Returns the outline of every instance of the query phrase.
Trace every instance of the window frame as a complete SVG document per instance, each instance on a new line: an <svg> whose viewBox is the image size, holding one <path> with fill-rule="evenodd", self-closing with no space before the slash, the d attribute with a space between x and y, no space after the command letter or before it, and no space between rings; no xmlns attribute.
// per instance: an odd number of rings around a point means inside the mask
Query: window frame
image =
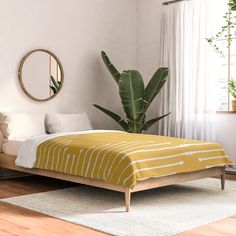
<svg viewBox="0 0 236 236"><path fill-rule="evenodd" d="M228 103L228 107L226 111L219 110L219 107L217 107L217 114L236 114L236 111L232 111L231 106L231 97L229 89L229 82L231 79L231 60L232 54L231 56L232 49L231 45L232 45L234 39L236 42L236 35L235 37L231 37L232 41L229 43L228 44L228 49L227 66L227 71L228 75L227 76L228 80L227 87L228 87L227 91ZM229 35L231 35L231 29L229 26L228 31L228 38L217 39L217 41L228 41L230 40ZM232 12L229 6L228 15L228 19L230 22L231 18Z"/></svg>

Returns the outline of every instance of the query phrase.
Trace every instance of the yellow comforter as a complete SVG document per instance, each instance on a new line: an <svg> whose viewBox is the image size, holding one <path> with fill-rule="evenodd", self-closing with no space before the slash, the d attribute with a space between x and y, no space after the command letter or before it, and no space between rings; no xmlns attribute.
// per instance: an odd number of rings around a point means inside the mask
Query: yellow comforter
<svg viewBox="0 0 236 236"><path fill-rule="evenodd" d="M137 181L145 179L201 170L217 166L225 166L232 163L222 148L219 144L190 140L151 135L130 134L123 132L104 132L102 133L95 133L71 135L67 135L53 138L40 144L37 149L37 156L34 168L37 168L56 171L74 175L103 180L107 182L122 185L128 187L134 186Z"/></svg>

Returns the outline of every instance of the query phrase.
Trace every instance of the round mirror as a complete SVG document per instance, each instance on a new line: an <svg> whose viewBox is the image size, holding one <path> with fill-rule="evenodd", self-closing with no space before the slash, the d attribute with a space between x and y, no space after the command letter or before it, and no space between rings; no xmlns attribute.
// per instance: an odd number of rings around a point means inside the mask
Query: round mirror
<svg viewBox="0 0 236 236"><path fill-rule="evenodd" d="M23 90L27 96L36 101L47 101L53 98L58 94L62 87L64 78L63 68L58 58L51 52L47 50L42 49L38 49L29 52L25 55L20 64L19 69L19 78L20 84Z"/></svg>

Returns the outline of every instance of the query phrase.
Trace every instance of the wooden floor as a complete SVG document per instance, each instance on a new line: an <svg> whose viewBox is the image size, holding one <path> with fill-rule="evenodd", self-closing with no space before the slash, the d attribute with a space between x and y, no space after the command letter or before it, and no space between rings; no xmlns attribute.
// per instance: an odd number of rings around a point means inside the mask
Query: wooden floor
<svg viewBox="0 0 236 236"><path fill-rule="evenodd" d="M5 198L23 195L36 193L65 188L71 187L77 185L75 184L70 182L62 181L54 180L56 179L47 178L39 176L29 176L27 177L17 178L9 180L0 180L0 199Z"/></svg>
<svg viewBox="0 0 236 236"><path fill-rule="evenodd" d="M0 203L0 235L3 236L63 236L76 236L80 235L87 236L101 236L105 234L77 225L63 221L38 213L25 209L8 204L4 203Z"/></svg>
<svg viewBox="0 0 236 236"><path fill-rule="evenodd" d="M84 227L60 220L16 206L5 203L0 203L0 236L77 236L101 236L108 235ZM0 199L8 197L17 196L34 193L65 188L68 187L75 186L75 184L57 180L36 176L32 176L9 180L0 180ZM234 216L194 230L179 234L177 236L236 236L236 216ZM236 176L227 176L231 179L236 180Z"/></svg>
<svg viewBox="0 0 236 236"><path fill-rule="evenodd" d="M94 230L50 217L39 213L6 203L0 203L0 236L81 236L102 236L107 235ZM37 176L30 176L26 177L8 180L0 180L0 199L9 197L18 196L35 193L65 188L75 186L77 185L69 182L63 181Z"/></svg>

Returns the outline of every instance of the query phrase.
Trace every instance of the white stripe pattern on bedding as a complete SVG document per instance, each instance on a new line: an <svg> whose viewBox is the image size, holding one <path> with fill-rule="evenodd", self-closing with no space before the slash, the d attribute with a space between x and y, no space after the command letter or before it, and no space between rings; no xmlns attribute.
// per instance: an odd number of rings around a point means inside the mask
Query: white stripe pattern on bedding
<svg viewBox="0 0 236 236"><path fill-rule="evenodd" d="M140 169L136 170L130 175L126 178L124 179L122 184L125 185L128 180L134 175L139 172L148 171L152 170L165 168L170 167L182 165L184 165L184 161L180 161L180 162L170 164L159 166L147 168ZM120 178L119 180L119 184L121 182Z"/></svg>
<svg viewBox="0 0 236 236"><path fill-rule="evenodd" d="M138 179L143 179L166 175L173 173L183 173L202 170L207 166L217 166L220 164L225 165L231 162L219 144L213 143L207 143L199 141L189 140L151 135L146 135L122 133L104 133L95 134L71 135L53 139L40 144L40 147L37 153L37 159L35 164L35 168L48 169L68 174L72 174L84 177L96 179L132 188ZM198 158L210 158L204 160ZM224 156L225 154L226 158L218 158ZM45 152L45 156L41 155ZM38 164L42 161L42 165Z"/></svg>
<svg viewBox="0 0 236 236"><path fill-rule="evenodd" d="M186 156L190 156L195 154L202 153L216 152L220 150L223 150L221 149L216 149L212 150L207 150L191 152L187 152L174 155L160 157L156 157L144 159L132 161L132 162L128 164L120 175L120 178L122 177L122 176L129 167L135 164L143 162L155 161L158 160L169 159L179 157ZM207 160L214 159L215 159L215 157L211 157ZM119 182L120 180L119 178Z"/></svg>

